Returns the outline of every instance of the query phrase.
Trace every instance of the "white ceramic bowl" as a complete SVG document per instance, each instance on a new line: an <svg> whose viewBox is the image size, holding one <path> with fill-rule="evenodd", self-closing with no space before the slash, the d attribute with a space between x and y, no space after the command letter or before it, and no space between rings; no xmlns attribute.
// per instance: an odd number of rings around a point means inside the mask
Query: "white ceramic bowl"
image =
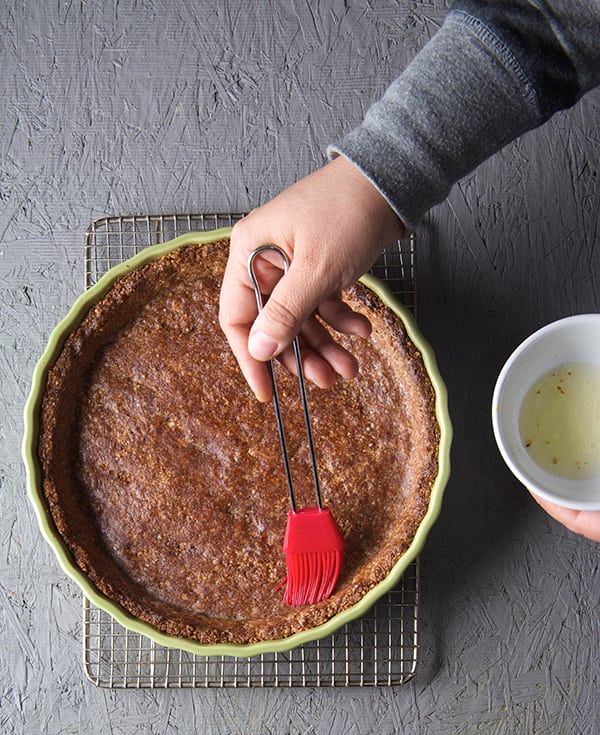
<svg viewBox="0 0 600 735"><path fill-rule="evenodd" d="M510 356L499 375L493 395L492 410L492 420L495 437L502 456L513 473L527 488L542 498L568 508L580 510L600 510L600 473L587 477L573 479L561 477L545 469L531 457L521 436L520 427L520 413L523 402L529 390L536 381L551 370L565 364L578 363L589 365L600 371L600 313L568 317L549 324L528 337ZM600 436L596 436L594 431L593 441L600 448Z"/></svg>

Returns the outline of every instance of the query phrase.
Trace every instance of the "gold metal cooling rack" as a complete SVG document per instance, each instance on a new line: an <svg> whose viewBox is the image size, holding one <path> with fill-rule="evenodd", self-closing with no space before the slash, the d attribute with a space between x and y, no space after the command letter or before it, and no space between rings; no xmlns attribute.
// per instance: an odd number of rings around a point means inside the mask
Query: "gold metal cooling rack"
<svg viewBox="0 0 600 735"><path fill-rule="evenodd" d="M85 674L98 687L125 688L358 687L391 686L406 683L416 674L418 655L419 559L410 564L397 588L381 598L366 615L342 627L333 635L287 652L242 658L224 656L205 657L161 646L144 636L126 629L84 597L83 604L83 657ZM90 288L112 267L131 257L146 247L167 241L187 232L210 230L233 225L243 214L136 215L103 218L93 223L87 232L85 246L85 287ZM386 249L371 272L387 284L398 300L416 313L415 241L413 236Z"/></svg>

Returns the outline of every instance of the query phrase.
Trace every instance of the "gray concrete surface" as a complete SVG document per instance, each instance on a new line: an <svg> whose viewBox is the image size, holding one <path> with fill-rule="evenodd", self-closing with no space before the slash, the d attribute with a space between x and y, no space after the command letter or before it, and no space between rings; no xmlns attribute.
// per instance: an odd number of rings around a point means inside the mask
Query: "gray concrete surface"
<svg viewBox="0 0 600 735"><path fill-rule="evenodd" d="M493 383L505 357L526 334L554 318L599 309L599 95L596 91L542 129L523 136L455 187L448 201L431 212L417 234L419 325L436 350L448 386L455 431L452 475L441 516L422 556L421 645L418 675L405 686L372 690L119 691L99 689L84 680L81 663L81 594L62 572L40 534L27 498L20 452L23 407L34 366L51 330L83 287L83 238L88 224L104 215L249 210L323 162L326 144L359 121L366 108L441 23L445 2L309 0L211 3L191 0L120 2L2 0L0 11L0 372L2 388L0 554L0 732L5 733L316 733L339 734L394 733L599 734L598 695L600 668L598 546L573 535L546 516L510 476L495 450L488 414Z"/></svg>

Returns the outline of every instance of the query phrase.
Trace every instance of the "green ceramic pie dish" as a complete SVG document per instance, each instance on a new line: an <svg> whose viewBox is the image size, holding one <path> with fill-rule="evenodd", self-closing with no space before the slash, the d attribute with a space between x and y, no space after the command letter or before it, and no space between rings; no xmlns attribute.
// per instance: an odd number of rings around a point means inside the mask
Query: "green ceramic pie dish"
<svg viewBox="0 0 600 735"><path fill-rule="evenodd" d="M449 476L452 429L448 412L446 388L439 372L433 351L418 329L412 314L396 300L386 286L372 276L363 276L362 283L373 291L401 319L410 338L421 354L435 393L436 415L440 431L438 454L438 473L434 483L426 513L408 549L397 562L389 575L373 588L356 604L331 618L325 623L281 639L245 644L205 644L192 640L171 636L134 617L123 608L100 592L75 562L54 524L42 486L42 474L38 453L40 411L48 373L60 353L66 338L81 322L91 307L103 297L120 277L182 246L212 242L229 237L231 228L207 232L191 232L165 243L149 247L127 261L114 267L95 285L79 296L66 316L52 332L46 348L34 370L31 389L24 411L24 436L22 452L26 469L28 493L35 510L42 533L54 551L62 568L95 606L108 613L125 628L146 636L158 644L205 656L248 656L288 650L331 634L341 626L362 615L382 596L397 586L406 569L422 550L427 536L441 509L443 493Z"/></svg>

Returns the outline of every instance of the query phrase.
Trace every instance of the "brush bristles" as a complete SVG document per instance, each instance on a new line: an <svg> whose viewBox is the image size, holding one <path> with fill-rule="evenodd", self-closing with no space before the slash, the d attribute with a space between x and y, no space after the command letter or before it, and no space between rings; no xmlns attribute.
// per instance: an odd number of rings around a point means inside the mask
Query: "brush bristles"
<svg viewBox="0 0 600 735"><path fill-rule="evenodd" d="M287 566L287 575L284 602L289 605L296 606L317 603L329 597L332 593L340 573L342 563L343 553L337 549L325 552L290 553L286 554Z"/></svg>
<svg viewBox="0 0 600 735"><path fill-rule="evenodd" d="M297 606L318 603L331 595L339 577L343 559L344 539L328 508L311 507L289 512L283 547L287 563L287 574L284 601L287 605Z"/></svg>

